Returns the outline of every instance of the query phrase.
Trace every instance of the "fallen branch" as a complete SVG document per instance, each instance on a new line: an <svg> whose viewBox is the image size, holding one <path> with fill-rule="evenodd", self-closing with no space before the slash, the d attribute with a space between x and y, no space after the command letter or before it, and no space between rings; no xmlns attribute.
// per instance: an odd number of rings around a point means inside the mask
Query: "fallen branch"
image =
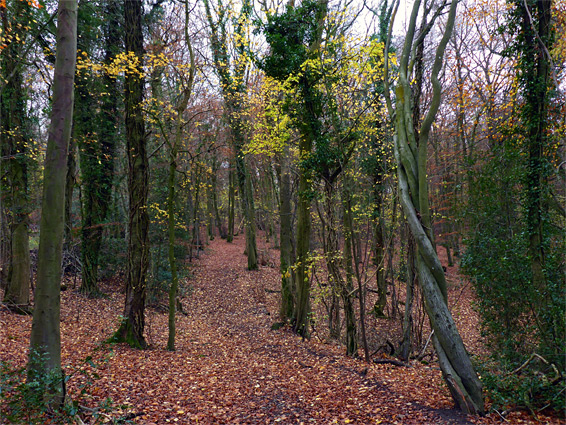
<svg viewBox="0 0 566 425"><path fill-rule="evenodd" d="M412 367L411 365L397 360L391 359L373 359L374 364L390 364L401 367L406 367L410 368Z"/></svg>
<svg viewBox="0 0 566 425"><path fill-rule="evenodd" d="M544 358L536 353L533 353L521 366L511 372L509 372L506 376L517 374L525 368L529 363L535 359L538 359L548 366L550 366L558 377L560 378L562 375L558 370L555 365L549 362Z"/></svg>

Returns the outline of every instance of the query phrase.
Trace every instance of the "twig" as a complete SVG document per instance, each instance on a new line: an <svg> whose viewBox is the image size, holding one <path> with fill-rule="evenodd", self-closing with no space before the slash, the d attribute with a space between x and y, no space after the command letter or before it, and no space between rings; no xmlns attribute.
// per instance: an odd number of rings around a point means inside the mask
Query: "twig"
<svg viewBox="0 0 566 425"><path fill-rule="evenodd" d="M432 330L423 348L419 354L416 358L420 360L423 357L426 350L430 342L432 337L434 334L434 330Z"/></svg>
<svg viewBox="0 0 566 425"><path fill-rule="evenodd" d="M545 359L541 356L536 353L533 353L523 364L516 369L511 372L510 372L505 376L508 376L519 373L522 370L533 360L537 358L547 365L551 365L558 375L560 375L554 366L555 365L552 365Z"/></svg>
<svg viewBox="0 0 566 425"><path fill-rule="evenodd" d="M508 422L509 422L503 415L502 413L501 413L496 409L493 410L500 416L503 421Z"/></svg>

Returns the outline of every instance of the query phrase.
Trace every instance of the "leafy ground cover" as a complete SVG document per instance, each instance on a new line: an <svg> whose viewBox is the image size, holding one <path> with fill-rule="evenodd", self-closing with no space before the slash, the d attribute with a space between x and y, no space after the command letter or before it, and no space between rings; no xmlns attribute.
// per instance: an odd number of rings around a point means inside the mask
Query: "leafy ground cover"
<svg viewBox="0 0 566 425"><path fill-rule="evenodd" d="M494 412L482 418L465 416L455 410L438 368L433 362L427 365L414 361L406 368L389 364L367 364L363 360L347 358L340 344L316 336L307 341L296 336L288 329L271 330L271 325L276 322L279 275L277 267L266 266L257 271L247 271L242 236L231 245L220 239L214 240L193 267L189 290L183 301L184 314L179 314L177 320L177 352L167 352L167 313L148 309L146 335L151 348L143 351L131 349L125 345L108 345L103 343L116 328L124 303L118 279L103 286L108 298L89 300L70 288L62 293L61 325L63 353L62 361L69 379L67 383L67 394L82 407L80 416L84 423L93 423L97 413L99 422L149 424L404 424L560 424L560 418L538 415L537 420L522 411L508 413L505 418ZM0 308L0 359L14 366L25 366L32 318L12 314ZM468 347L480 347L477 320L470 306L470 289L453 284L452 298L456 306L455 314ZM264 248L265 254L276 264L277 251ZM109 398L111 408L105 412L99 408Z"/></svg>

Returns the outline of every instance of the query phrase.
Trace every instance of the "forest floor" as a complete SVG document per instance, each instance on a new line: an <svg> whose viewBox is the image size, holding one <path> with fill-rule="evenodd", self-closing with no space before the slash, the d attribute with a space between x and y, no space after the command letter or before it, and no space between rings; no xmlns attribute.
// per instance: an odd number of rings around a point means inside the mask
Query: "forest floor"
<svg viewBox="0 0 566 425"><path fill-rule="evenodd" d="M80 415L85 423L93 423L92 412L101 412L103 421L110 423L164 424L404 424L560 424L560 419L539 415L537 421L524 412L511 412L504 419L494 412L482 418L463 415L455 409L435 362L427 365L414 361L407 367L384 364L367 364L363 360L346 357L344 347L316 334L309 340L304 340L285 328L273 331L270 326L277 321L279 274L276 260L278 252L263 246L263 255L271 259L257 271L247 271L242 235L231 244L218 238L210 243L199 259L193 262L183 306L186 314L177 314L176 352L166 351L167 333L167 313L147 309L146 334L151 348L141 351L122 344L110 345L103 343L117 327L123 307L123 295L118 281L106 283L102 288L109 296L99 299L87 299L72 288L62 292L61 322L62 342L62 363L69 378L67 394L79 404L94 410ZM31 317L14 315L0 307L0 359L16 366L25 366L31 326ZM467 344L473 346L478 343L477 321L470 312L471 294L466 288L453 286L452 295L460 309L455 314ZM97 409L108 398L112 400L111 409L104 411Z"/></svg>

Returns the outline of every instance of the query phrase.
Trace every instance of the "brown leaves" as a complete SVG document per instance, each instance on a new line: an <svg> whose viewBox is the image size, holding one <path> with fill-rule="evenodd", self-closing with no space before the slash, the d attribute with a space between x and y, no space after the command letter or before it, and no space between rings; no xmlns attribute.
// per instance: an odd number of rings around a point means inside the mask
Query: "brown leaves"
<svg viewBox="0 0 566 425"><path fill-rule="evenodd" d="M62 294L62 326L63 364L67 374L73 374L68 383L68 394L87 408L94 409L110 397L114 403L104 420L129 417L133 422L141 424L394 424L491 424L504 422L496 415L480 418L467 418L452 409L453 405L437 367L412 362L410 367L397 367L389 364L369 365L360 360L348 358L339 344L319 342L316 338L306 342L286 328L271 332L270 327L277 319L278 299L279 273L276 268L262 267L257 271L247 271L242 236L231 245L220 239L211 242L207 254L197 261L191 283L194 288L191 296L183 301L189 315L177 315L177 352L167 352L167 314L148 310L146 336L152 347L146 351L134 350L124 345L108 346L100 344L116 329L123 304L119 283L105 285L108 299L86 299L71 289ZM18 365L25 365L32 318L13 315L2 308L0 312L0 358ZM461 326L466 324L473 312L467 308L469 300L459 302ZM515 411L506 418L512 423L536 423L527 416ZM84 423L93 423L93 415L87 413L81 415ZM540 417L541 423L557 424L560 420ZM277 251L271 250L270 255L277 260ZM85 385L86 395L79 395ZM92 362L84 361L90 354Z"/></svg>

